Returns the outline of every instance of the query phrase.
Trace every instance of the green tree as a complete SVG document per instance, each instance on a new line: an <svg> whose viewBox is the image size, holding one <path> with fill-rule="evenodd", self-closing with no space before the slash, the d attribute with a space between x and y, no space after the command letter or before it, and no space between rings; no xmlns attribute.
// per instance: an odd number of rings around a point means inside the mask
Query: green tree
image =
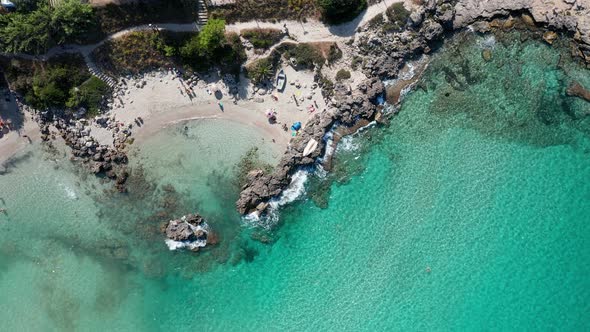
<svg viewBox="0 0 590 332"><path fill-rule="evenodd" d="M274 67L272 63L269 58L263 58L254 63L248 70L247 75L253 82L257 84L262 82L268 79L273 76L274 72Z"/></svg>
<svg viewBox="0 0 590 332"><path fill-rule="evenodd" d="M0 42L4 51L11 53L32 53L37 54L44 53L48 48L51 42L51 38L49 26L51 21L50 9L45 5L41 5L38 9L28 14L15 13L0 16Z"/></svg>
<svg viewBox="0 0 590 332"><path fill-rule="evenodd" d="M198 36L198 44L199 48L202 52L210 55L214 53L218 49L224 45L225 41L225 20L221 19L210 19L200 32Z"/></svg>
<svg viewBox="0 0 590 332"><path fill-rule="evenodd" d="M366 0L317 0L319 5L322 10L322 13L325 20L332 23L338 23L347 21L352 19L357 16L360 12L366 8L367 4Z"/></svg>
<svg viewBox="0 0 590 332"><path fill-rule="evenodd" d="M54 9L51 13L51 31L56 43L61 44L61 43L74 41L79 37L89 31L95 22L95 18L92 8L87 4L83 4L78 0L62 0Z"/></svg>

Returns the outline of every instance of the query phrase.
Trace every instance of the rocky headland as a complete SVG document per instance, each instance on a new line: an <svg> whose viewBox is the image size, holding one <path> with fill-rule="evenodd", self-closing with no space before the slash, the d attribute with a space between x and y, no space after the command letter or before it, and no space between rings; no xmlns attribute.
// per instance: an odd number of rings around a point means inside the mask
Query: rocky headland
<svg viewBox="0 0 590 332"><path fill-rule="evenodd" d="M248 181L242 190L236 205L239 214L263 214L267 209L272 198L278 197L291 182L292 177L298 169L311 165L324 155L326 144L323 137L336 126L352 127L356 122L381 118L381 107L377 101L385 92L382 80L396 78L400 70L406 62L432 52L446 36L468 28L474 31L487 32L496 29L507 31L517 27L538 31L543 39L550 44L562 36L571 37L572 55L580 57L590 66L590 2L583 0L546 1L542 0L502 0L480 1L476 0L442 1L429 0L413 9L406 25L398 31L390 32L370 24L359 28L355 38L350 44L352 51L363 58L362 71L368 79L354 88L341 85L336 85L334 96L327 101L328 110L310 119L299 136L295 137L278 165L272 173L266 175L261 169L248 173ZM587 99L584 87L572 86L567 93ZM304 155L305 148L312 139L320 143L310 155Z"/></svg>

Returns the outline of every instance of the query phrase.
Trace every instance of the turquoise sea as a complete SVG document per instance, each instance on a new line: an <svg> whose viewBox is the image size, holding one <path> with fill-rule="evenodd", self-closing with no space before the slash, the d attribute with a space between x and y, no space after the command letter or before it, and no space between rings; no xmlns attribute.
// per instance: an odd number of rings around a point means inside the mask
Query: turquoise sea
<svg viewBox="0 0 590 332"><path fill-rule="evenodd" d="M343 140L336 151L333 172L309 175L304 196L280 209L277 223L266 229L242 220L233 209L238 190L235 165L251 146L260 146L259 157L273 163L281 154L261 144L261 138L246 128L209 119L169 127L134 150L129 195L110 193L110 187L70 162L66 153L35 146L13 158L0 178L0 204L8 213L0 216L0 331L238 331L543 330L590 331L590 103L565 95L565 88L573 79L590 88L590 72L571 60L567 47L552 47L515 32L494 36L459 35L432 56L428 70L388 125L379 125ZM196 210L206 215L219 235L219 244L201 253L169 252L158 229L163 221ZM486 63L481 54L486 47L492 51L492 59Z"/></svg>

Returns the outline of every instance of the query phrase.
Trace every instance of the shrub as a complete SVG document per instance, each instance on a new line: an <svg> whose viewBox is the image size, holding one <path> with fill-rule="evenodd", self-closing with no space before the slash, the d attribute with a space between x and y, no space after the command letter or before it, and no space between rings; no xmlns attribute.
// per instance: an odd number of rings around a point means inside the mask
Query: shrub
<svg viewBox="0 0 590 332"><path fill-rule="evenodd" d="M256 61L247 69L247 76L256 84L262 83L266 80L271 79L274 75L276 69L275 66L269 57L263 58Z"/></svg>
<svg viewBox="0 0 590 332"><path fill-rule="evenodd" d="M336 43L335 43L331 45L330 46L330 47L327 58L328 63L331 64L342 58L343 53L342 52L338 47Z"/></svg>
<svg viewBox="0 0 590 332"><path fill-rule="evenodd" d="M56 44L78 41L81 35L85 34L94 27L95 17L92 9L88 4L83 4L78 0L63 0L53 10L44 2L40 2L34 10L25 13L19 12L8 15L0 15L0 41L3 51L11 53L19 53L17 52L40 54Z"/></svg>
<svg viewBox="0 0 590 332"><path fill-rule="evenodd" d="M340 23L348 21L354 18L362 12L367 6L366 0L318 0L318 4L322 10L322 15L325 21L332 23Z"/></svg>
<svg viewBox="0 0 590 332"><path fill-rule="evenodd" d="M104 82L96 77L92 76L78 87L71 90L69 99L65 106L72 108L76 108L83 107L87 109L87 116L92 117L98 115L100 110L100 104L103 98L110 90L109 86Z"/></svg>
<svg viewBox="0 0 590 332"><path fill-rule="evenodd" d="M391 24L390 28L399 29L403 28L407 22L410 15L410 11L409 11L404 7L403 2L395 3L386 9L386 14Z"/></svg>
<svg viewBox="0 0 590 332"><path fill-rule="evenodd" d="M243 38L244 38L251 42L254 47L258 49L267 49L281 40L283 36L283 32L281 30L273 29L248 29L241 32Z"/></svg>
<svg viewBox="0 0 590 332"><path fill-rule="evenodd" d="M326 61L319 50L310 44L298 44L288 48L285 54L287 58L293 58L297 61L297 66L304 68L313 68L314 65L321 65Z"/></svg>
<svg viewBox="0 0 590 332"><path fill-rule="evenodd" d="M210 55L214 53L217 50L222 47L226 40L225 37L225 21L221 19L210 19L202 29L199 33L197 37L198 46L201 52Z"/></svg>
<svg viewBox="0 0 590 332"><path fill-rule="evenodd" d="M368 25L369 28L373 29L379 26L383 23L384 19L382 12L376 15L376 16L369 20Z"/></svg>
<svg viewBox="0 0 590 332"><path fill-rule="evenodd" d="M89 74L80 72L77 68L63 64L49 65L44 69L40 68L36 70L33 76L31 88L27 90L26 101L36 108L43 109L53 107L64 107L69 98L72 88L79 85L89 77Z"/></svg>
<svg viewBox="0 0 590 332"><path fill-rule="evenodd" d="M337 81L345 80L351 78L351 74L348 70L342 69L340 69L337 73L335 78L336 78Z"/></svg>

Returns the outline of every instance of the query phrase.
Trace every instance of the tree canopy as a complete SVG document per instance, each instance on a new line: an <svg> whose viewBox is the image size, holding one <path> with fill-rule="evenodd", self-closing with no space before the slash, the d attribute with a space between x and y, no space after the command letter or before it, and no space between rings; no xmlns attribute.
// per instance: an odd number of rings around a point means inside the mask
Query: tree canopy
<svg viewBox="0 0 590 332"><path fill-rule="evenodd" d="M321 9L322 9L322 13L325 20L332 23L339 23L347 21L352 19L357 16L360 12L366 8L367 4L366 0L316 0Z"/></svg>
<svg viewBox="0 0 590 332"><path fill-rule="evenodd" d="M45 1L39 2L34 10L27 12L18 12L0 16L0 44L3 52L14 53L27 53L38 54L43 53L52 46L68 42L73 42L91 29L94 23L94 16L92 8L88 4L83 4L78 0L63 0L55 8L51 8Z"/></svg>

